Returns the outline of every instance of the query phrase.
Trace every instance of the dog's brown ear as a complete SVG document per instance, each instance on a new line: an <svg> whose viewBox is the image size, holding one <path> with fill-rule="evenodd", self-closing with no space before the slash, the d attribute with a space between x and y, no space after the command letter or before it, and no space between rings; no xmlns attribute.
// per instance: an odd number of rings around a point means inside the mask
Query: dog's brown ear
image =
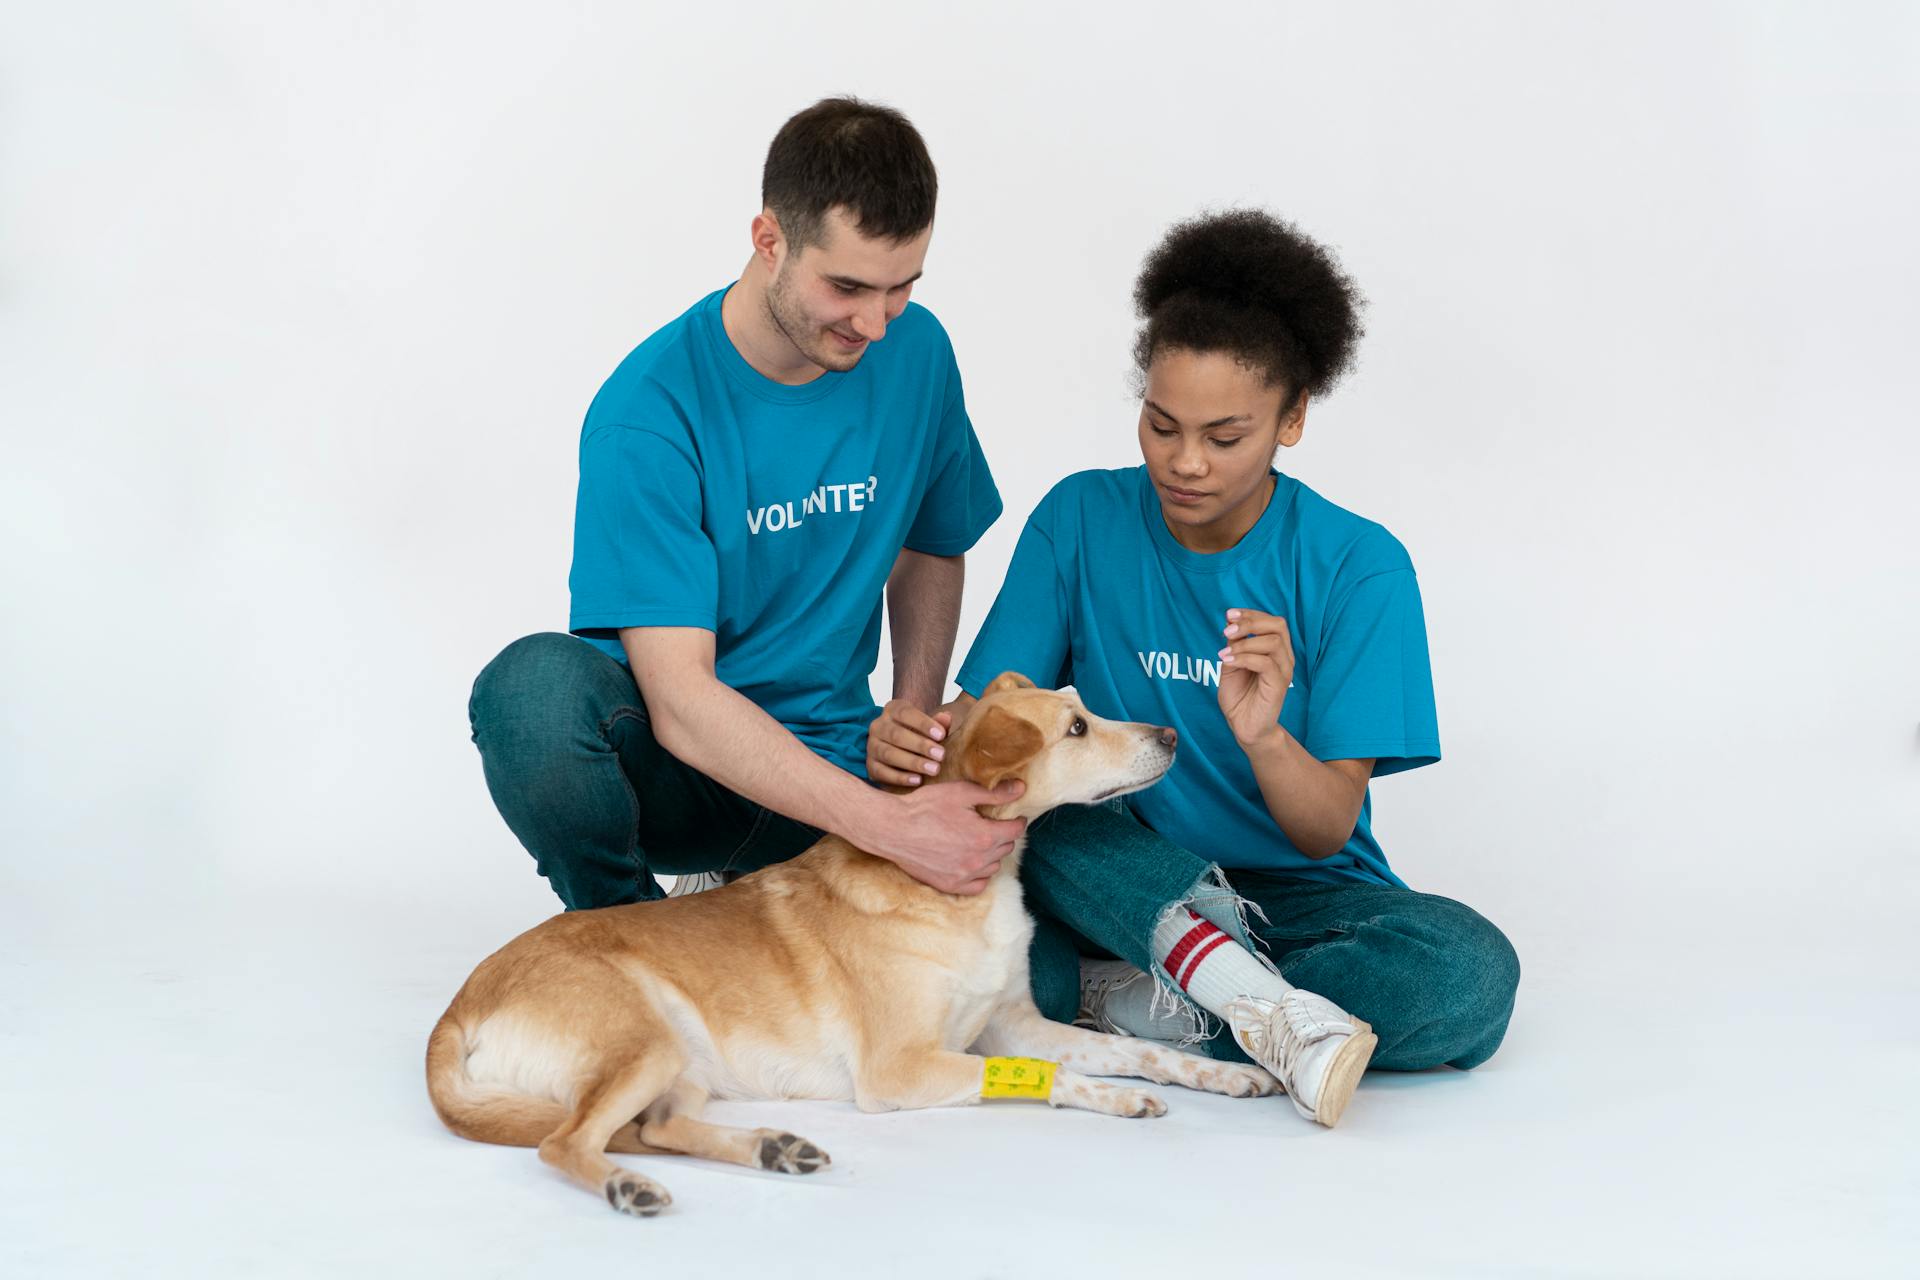
<svg viewBox="0 0 1920 1280"><path fill-rule="evenodd" d="M1040 753L1046 743L1043 733L1030 722L999 707L989 706L984 709L977 721L969 721L967 737L960 749L958 776L991 788L1010 777ZM994 684L1010 678L1002 675Z"/></svg>
<svg viewBox="0 0 1920 1280"><path fill-rule="evenodd" d="M1022 674L1012 671L1007 671L995 678L986 688L983 695L1015 689L1036 687L1033 682Z"/></svg>

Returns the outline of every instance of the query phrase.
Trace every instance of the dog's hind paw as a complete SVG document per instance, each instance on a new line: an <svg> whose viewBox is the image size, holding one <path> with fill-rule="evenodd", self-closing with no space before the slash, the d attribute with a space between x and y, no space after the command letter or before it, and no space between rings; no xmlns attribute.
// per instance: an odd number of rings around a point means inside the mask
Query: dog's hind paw
<svg viewBox="0 0 1920 1280"><path fill-rule="evenodd" d="M831 1161L827 1154L812 1143L790 1133L762 1130L757 1155L758 1167L771 1171L793 1174L813 1173L830 1165Z"/></svg>
<svg viewBox="0 0 1920 1280"><path fill-rule="evenodd" d="M609 1204L618 1211L636 1216L655 1216L673 1202L664 1187L642 1176L626 1171L621 1171L607 1177L603 1189Z"/></svg>

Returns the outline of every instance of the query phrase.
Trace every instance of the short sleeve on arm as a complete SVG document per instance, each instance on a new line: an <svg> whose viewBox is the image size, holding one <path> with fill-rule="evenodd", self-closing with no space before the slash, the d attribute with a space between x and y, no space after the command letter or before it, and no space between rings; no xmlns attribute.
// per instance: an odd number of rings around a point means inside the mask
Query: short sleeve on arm
<svg viewBox="0 0 1920 1280"><path fill-rule="evenodd" d="M1001 514L1003 504L966 411L958 371L949 364L948 376L951 394L937 432L935 456L928 483L905 541L905 548L928 555L957 556L969 550Z"/></svg>
<svg viewBox="0 0 1920 1280"><path fill-rule="evenodd" d="M1423 612L1416 577L1411 567L1376 573L1353 586L1331 616L1322 650L1311 679L1305 748L1319 760L1375 758L1375 777L1434 763L1441 756Z"/></svg>
<svg viewBox="0 0 1920 1280"><path fill-rule="evenodd" d="M1061 584L1053 540L1040 526L1038 511L1022 532L1004 583L955 681L961 689L978 698L992 680L1005 671L1017 671L1044 688L1058 688L1069 682L1070 637L1066 598Z"/></svg>
<svg viewBox="0 0 1920 1280"><path fill-rule="evenodd" d="M646 429L615 424L589 427L582 439L572 568L570 629L577 634L610 637L618 628L640 626L685 626L715 629L717 609L717 562L714 548L702 526L702 480L687 441Z"/></svg>

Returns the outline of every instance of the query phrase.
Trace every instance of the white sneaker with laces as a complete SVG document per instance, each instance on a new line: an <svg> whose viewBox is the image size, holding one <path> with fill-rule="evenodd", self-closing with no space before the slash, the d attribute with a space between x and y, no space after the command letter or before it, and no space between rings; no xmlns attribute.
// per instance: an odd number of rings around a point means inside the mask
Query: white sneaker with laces
<svg viewBox="0 0 1920 1280"><path fill-rule="evenodd" d="M1122 960L1103 960L1083 958L1080 963L1081 980L1079 1009L1073 1024L1107 1034L1129 1036L1137 1033L1114 1022L1108 1015L1108 1004L1113 994L1148 978L1143 971Z"/></svg>
<svg viewBox="0 0 1920 1280"><path fill-rule="evenodd" d="M1337 1124L1349 1102L1378 1042L1369 1024L1347 1013L1324 997L1293 988L1279 1002L1259 997L1239 997L1227 1002L1225 1016L1239 1043L1255 1061L1281 1081L1299 1114L1329 1128Z"/></svg>
<svg viewBox="0 0 1920 1280"><path fill-rule="evenodd" d="M1146 973L1124 961L1081 958L1080 1009L1075 1019L1075 1025L1110 1034L1142 1038L1183 1048L1206 1036L1206 1017L1177 998L1166 995Z"/></svg>
<svg viewBox="0 0 1920 1280"><path fill-rule="evenodd" d="M722 886L730 881L731 877L724 871L685 874L677 877L667 896L673 898L687 896Z"/></svg>

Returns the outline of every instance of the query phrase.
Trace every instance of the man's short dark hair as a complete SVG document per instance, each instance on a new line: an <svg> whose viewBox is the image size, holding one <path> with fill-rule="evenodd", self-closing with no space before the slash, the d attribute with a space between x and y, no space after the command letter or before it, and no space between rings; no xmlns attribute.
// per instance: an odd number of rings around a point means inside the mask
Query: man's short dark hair
<svg viewBox="0 0 1920 1280"><path fill-rule="evenodd" d="M916 236L932 223L937 195L936 172L924 142L915 127L897 110L849 97L826 98L788 119L772 142L763 169L762 204L773 211L789 243L796 249L820 242L826 212L837 205L849 210L861 235L901 242Z"/></svg>

